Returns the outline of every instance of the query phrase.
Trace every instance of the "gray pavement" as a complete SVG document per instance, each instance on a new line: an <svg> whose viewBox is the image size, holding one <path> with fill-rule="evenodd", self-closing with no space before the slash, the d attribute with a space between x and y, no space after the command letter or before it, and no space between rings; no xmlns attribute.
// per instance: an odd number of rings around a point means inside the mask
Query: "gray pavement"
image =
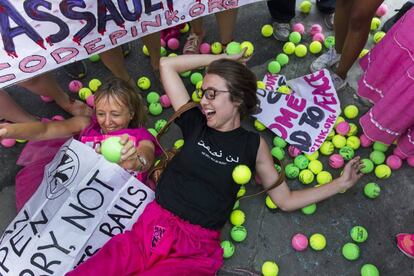
<svg viewBox="0 0 414 276"><path fill-rule="evenodd" d="M414 170L406 164L400 170L394 171L389 179L379 180L372 174L363 177L355 187L343 194L338 195L319 204L315 215L305 216L299 211L289 213L280 211L270 212L264 204L264 195L241 201L241 208L246 214L247 219L245 225L248 231L248 237L244 242L237 244L234 256L225 262L221 275L252 275L259 274L263 261L272 260L279 264L280 275L359 275L361 266L366 263L376 264L382 275L414 275L414 262L398 251L394 238L398 232L414 232ZM237 41L249 40L255 44L255 53L249 64L260 80L263 77L268 61L280 53L283 44L271 38L263 38L260 33L261 26L271 22L265 2L242 7L239 12L238 25L235 37ZM14 206L14 177L20 168L15 163L20 152L24 145L20 144L10 149L0 148L0 165L3 169L0 175L0 228L2 232L16 214ZM57 113L69 117L53 103L43 103L40 98L19 88L12 87L7 89L13 97L28 111L40 117L51 117ZM349 230L355 225L362 225L369 231L369 239L361 245L361 257L356 261L351 262L344 259L341 254L342 245L351 241ZM290 245L291 236L299 232L309 236L314 233L323 233L327 240L327 248L317 253L309 248L303 252L295 252ZM134 41L132 53L126 59L129 72L136 78L146 75L154 80L149 61L141 52L141 41ZM362 112L368 110L368 106L361 105L353 96L361 71L355 64L349 75L350 85L339 94L342 106L352 103L357 105ZM307 74L309 65L314 57L309 55L303 59L292 57L289 65L281 71L290 79ZM88 73L84 82L94 78L104 79L111 74L101 63L92 63L88 61ZM381 196L373 201L363 196L363 186L369 182L377 182L382 188ZM205 19L206 41L213 42L219 40L214 16L210 16ZM298 18L308 27L314 23L322 23L321 17L314 6L310 15L306 16L298 14ZM181 135L175 125L168 133L163 141L164 145L169 146ZM403 1L399 0L387 0L390 10L385 19L393 14L393 9L400 7ZM62 86L66 87L70 80L60 69L55 74ZM163 112L159 117L150 117L147 125L152 126L158 118L166 118L172 113L171 109ZM300 189L304 186L296 180L287 182L292 189ZM229 239L230 225L226 225L222 233L223 239ZM252 193L260 190L260 185L248 185L248 193ZM242 123L246 128L254 130L251 117ZM268 130L262 133L270 145L273 135ZM367 157L371 149L361 149L356 152L363 157ZM327 157L321 157L324 167L328 168ZM329 170L336 178L340 171ZM157 84L154 90L161 91ZM366 44L371 47L370 41Z"/></svg>

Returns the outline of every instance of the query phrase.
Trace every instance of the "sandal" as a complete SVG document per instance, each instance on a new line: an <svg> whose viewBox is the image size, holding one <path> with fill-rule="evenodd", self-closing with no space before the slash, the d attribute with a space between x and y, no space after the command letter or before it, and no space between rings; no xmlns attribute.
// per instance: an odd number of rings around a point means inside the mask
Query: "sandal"
<svg viewBox="0 0 414 276"><path fill-rule="evenodd" d="M396 236L397 244L398 249L403 253L410 258L414 259L414 234L401 233Z"/></svg>
<svg viewBox="0 0 414 276"><path fill-rule="evenodd" d="M199 48L204 36L204 34L198 35L194 33L190 33L187 39L183 49L183 54L199 54L200 52Z"/></svg>

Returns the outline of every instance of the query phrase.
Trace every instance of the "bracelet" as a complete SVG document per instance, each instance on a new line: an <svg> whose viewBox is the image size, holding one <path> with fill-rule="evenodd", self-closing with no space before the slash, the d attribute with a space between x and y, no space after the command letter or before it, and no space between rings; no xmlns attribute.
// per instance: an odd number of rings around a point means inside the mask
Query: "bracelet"
<svg viewBox="0 0 414 276"><path fill-rule="evenodd" d="M142 168L146 166L147 164L147 160L143 157L138 154L137 153L137 158L140 163L141 163L137 169L137 171L142 171Z"/></svg>

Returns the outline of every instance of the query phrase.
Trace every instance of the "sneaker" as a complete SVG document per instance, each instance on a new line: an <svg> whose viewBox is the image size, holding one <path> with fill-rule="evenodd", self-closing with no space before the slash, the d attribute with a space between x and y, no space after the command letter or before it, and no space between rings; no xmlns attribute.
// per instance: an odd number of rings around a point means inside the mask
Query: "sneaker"
<svg viewBox="0 0 414 276"><path fill-rule="evenodd" d="M312 62L310 66L310 70L311 72L315 72L321 70L325 68L329 68L338 63L340 59L341 55L336 52L335 48L330 48L329 50L320 56Z"/></svg>
<svg viewBox="0 0 414 276"><path fill-rule="evenodd" d="M396 236L397 244L398 249L403 253L410 258L414 259L414 234L411 234L401 233Z"/></svg>
<svg viewBox="0 0 414 276"><path fill-rule="evenodd" d="M131 52L132 49L131 44L131 43L124 43L126 44L122 44L121 46L123 54L124 57L128 56Z"/></svg>
<svg viewBox="0 0 414 276"><path fill-rule="evenodd" d="M289 23L281 23L275 22L271 25L273 25L273 35L276 40L281 41L288 41L289 35L291 31L291 27Z"/></svg>
<svg viewBox="0 0 414 276"><path fill-rule="evenodd" d="M328 30L333 30L334 28L334 13L330 13L332 14L325 14L323 15L323 19L324 23Z"/></svg>
<svg viewBox="0 0 414 276"><path fill-rule="evenodd" d="M198 54L200 53L199 48L203 39L204 35L198 35L194 33L190 33L187 39L183 49L183 54Z"/></svg>
<svg viewBox="0 0 414 276"><path fill-rule="evenodd" d="M409 10L414 6L414 4L410 2L406 2L400 9L394 10L398 12L397 13L386 21L383 26L382 29L383 32L388 32L395 23Z"/></svg>
<svg viewBox="0 0 414 276"><path fill-rule="evenodd" d="M77 61L70 64L64 66L63 69L66 74L73 79L80 79L86 76L87 72L87 68L85 62L83 61Z"/></svg>
<svg viewBox="0 0 414 276"><path fill-rule="evenodd" d="M330 72L331 78L333 82L334 87L336 91L339 91L343 89L347 83L346 80L343 79L335 73L334 72Z"/></svg>

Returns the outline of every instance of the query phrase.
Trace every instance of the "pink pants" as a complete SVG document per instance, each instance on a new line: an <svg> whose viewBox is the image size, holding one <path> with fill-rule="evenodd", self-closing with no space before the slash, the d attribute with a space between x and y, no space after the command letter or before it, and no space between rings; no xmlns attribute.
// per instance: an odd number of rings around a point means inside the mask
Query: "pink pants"
<svg viewBox="0 0 414 276"><path fill-rule="evenodd" d="M223 252L220 245L220 232L203 228L200 226L191 224L177 217L157 204L154 199L145 210L133 227L131 231L127 231L114 237L101 248L98 253L66 275L86 275L90 276L97 275L112 275L116 276L129 275L215 275L223 262L222 256Z"/></svg>

